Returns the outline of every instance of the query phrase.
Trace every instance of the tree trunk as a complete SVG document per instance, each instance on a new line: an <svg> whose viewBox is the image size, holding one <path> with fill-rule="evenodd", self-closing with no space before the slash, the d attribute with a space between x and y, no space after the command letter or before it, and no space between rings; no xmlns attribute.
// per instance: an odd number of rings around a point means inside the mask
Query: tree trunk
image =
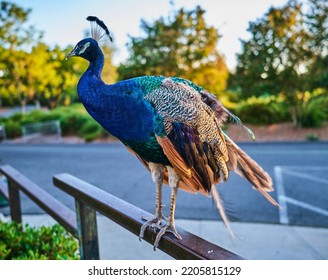
<svg viewBox="0 0 328 280"><path fill-rule="evenodd" d="M36 109L40 110L41 109L41 105L39 100L37 100L39 99L35 100Z"/></svg>
<svg viewBox="0 0 328 280"><path fill-rule="evenodd" d="M25 99L22 99L20 102L21 109L21 113L24 114L26 114L26 103L27 103Z"/></svg>
<svg viewBox="0 0 328 280"><path fill-rule="evenodd" d="M290 112L292 120L293 125L296 127L298 126L297 110L296 105L291 105L290 108Z"/></svg>

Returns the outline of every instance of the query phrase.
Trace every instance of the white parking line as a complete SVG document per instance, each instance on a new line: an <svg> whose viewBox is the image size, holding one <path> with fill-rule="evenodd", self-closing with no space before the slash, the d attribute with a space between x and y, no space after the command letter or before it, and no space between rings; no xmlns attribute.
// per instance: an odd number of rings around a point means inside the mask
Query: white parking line
<svg viewBox="0 0 328 280"><path fill-rule="evenodd" d="M289 203L300 207L317 213L326 216L328 216L328 211L326 210L312 205L295 199L288 197L281 198Z"/></svg>
<svg viewBox="0 0 328 280"><path fill-rule="evenodd" d="M307 174L293 171L291 171L287 169L286 168L283 172L286 174L287 174L298 177L311 180L312 181L318 182L321 183L328 184L328 180L326 179L317 178L317 177Z"/></svg>
<svg viewBox="0 0 328 280"><path fill-rule="evenodd" d="M288 203L314 212L328 217L328 211L322 208L291 198L286 196L284 186L283 177L283 173L286 174L297 177L302 178L321 183L328 184L328 179L318 178L309 174L298 172L296 171L324 171L328 170L328 167L314 166L274 166L274 172L276 184L276 189L278 200L278 202L283 209L279 209L279 219L281 224L289 224L289 221L287 205Z"/></svg>
<svg viewBox="0 0 328 280"><path fill-rule="evenodd" d="M282 169L281 166L274 166L274 172L276 184L276 189L278 202L281 207L279 209L279 219L281 224L289 224L288 212L287 205L285 198L285 192L284 188L283 183Z"/></svg>
<svg viewBox="0 0 328 280"><path fill-rule="evenodd" d="M284 169L293 170L304 171L302 170L313 171L328 171L328 167L326 166L280 166Z"/></svg>

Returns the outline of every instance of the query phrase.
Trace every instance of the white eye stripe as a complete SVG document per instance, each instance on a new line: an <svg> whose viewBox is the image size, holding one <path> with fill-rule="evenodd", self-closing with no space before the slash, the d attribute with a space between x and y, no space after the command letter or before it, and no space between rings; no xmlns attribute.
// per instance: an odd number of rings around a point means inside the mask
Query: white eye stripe
<svg viewBox="0 0 328 280"><path fill-rule="evenodd" d="M80 50L79 55L80 55L85 52L86 49L90 46L90 42L86 42L88 43L85 43L82 49Z"/></svg>

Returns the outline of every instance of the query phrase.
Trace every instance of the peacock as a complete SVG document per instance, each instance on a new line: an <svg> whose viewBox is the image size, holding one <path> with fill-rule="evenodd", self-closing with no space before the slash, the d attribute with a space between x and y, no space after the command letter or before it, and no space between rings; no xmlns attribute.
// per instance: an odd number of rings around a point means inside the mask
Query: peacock
<svg viewBox="0 0 328 280"><path fill-rule="evenodd" d="M121 141L145 166L150 172L156 187L156 209L153 217L142 217L145 221L140 230L140 240L144 237L145 230L149 227L157 232L154 244L154 250L158 245L161 238L166 232L172 232L177 239L181 239L175 225L175 210L177 193L179 189L192 193L200 193L207 196L212 196L229 232L233 236L219 193L216 189L215 185L228 179L230 171L234 171L241 176L247 179L267 200L278 207L278 203L267 193L273 191L272 179L259 165L237 146L221 128L229 116L241 124L238 117L229 112L214 96L203 88L186 79L175 77L153 76L142 76L120 81L114 84L107 84L102 81L101 75L104 64L104 56L98 43L106 38L112 41L111 35L106 25L95 16L90 16L86 19L91 22L91 38L82 39L65 58L74 56L81 57L89 61L89 65L77 84L77 93L87 112L106 130ZM168 217L163 216L162 191L163 184L168 184L171 188L170 208Z"/></svg>

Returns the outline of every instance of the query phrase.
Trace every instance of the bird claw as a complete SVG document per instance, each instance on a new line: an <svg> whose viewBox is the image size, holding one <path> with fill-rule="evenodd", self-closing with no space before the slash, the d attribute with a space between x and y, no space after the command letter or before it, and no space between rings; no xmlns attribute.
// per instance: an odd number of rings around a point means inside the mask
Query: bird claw
<svg viewBox="0 0 328 280"><path fill-rule="evenodd" d="M142 225L139 235L139 240L143 239L145 230L149 227L151 229L155 231L159 230L155 240L153 250L154 248L155 251L158 246L160 240L165 233L168 232L172 233L177 239L181 240L182 238L177 231L175 226L173 222L172 222L167 218L162 215L156 215L152 217L142 217L142 219L147 221ZM165 224L162 224L163 221L165 221Z"/></svg>
<svg viewBox="0 0 328 280"><path fill-rule="evenodd" d="M153 246L154 252L158 246L160 240L165 233L168 232L172 233L177 239L182 240L182 237L180 235L177 231L175 226L173 222L167 221L167 223L163 226L161 227L159 232L156 237L154 244L154 248Z"/></svg>
<svg viewBox="0 0 328 280"><path fill-rule="evenodd" d="M144 217L143 215L142 219L146 221L142 226L140 230L139 237L140 242L141 240L144 236L145 229L146 230L149 226L150 230L151 228L155 233L157 229L161 229L161 226L163 219L166 223L167 219L167 218L162 215L155 215L152 217Z"/></svg>

